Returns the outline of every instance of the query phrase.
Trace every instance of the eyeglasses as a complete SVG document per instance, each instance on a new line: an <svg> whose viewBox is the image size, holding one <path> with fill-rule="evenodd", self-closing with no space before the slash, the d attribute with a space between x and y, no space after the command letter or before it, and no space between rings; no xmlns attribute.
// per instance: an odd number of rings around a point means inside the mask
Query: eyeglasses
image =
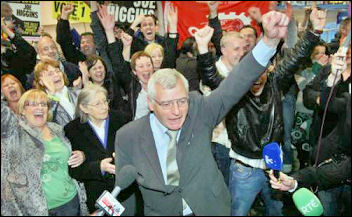
<svg viewBox="0 0 352 217"><path fill-rule="evenodd" d="M184 97L184 98L177 99L168 101L160 102L154 98L152 98L153 100L154 101L160 106L164 109L166 110L170 110L174 104L174 102L175 104L176 102L179 107L183 107L185 106L189 103L189 99L188 97Z"/></svg>
<svg viewBox="0 0 352 217"><path fill-rule="evenodd" d="M38 102L30 101L26 101L24 104L24 106L35 107L39 107L37 106L44 107L48 107L48 103L46 102Z"/></svg>
<svg viewBox="0 0 352 217"><path fill-rule="evenodd" d="M101 107L102 105L107 106L109 105L111 100L109 99L102 101L92 104L85 104L87 105L95 107Z"/></svg>

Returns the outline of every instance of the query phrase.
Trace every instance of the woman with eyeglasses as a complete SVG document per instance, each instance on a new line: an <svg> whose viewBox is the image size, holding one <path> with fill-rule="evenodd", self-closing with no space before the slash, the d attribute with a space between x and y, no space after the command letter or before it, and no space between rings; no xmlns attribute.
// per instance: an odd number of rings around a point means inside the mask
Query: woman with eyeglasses
<svg viewBox="0 0 352 217"><path fill-rule="evenodd" d="M65 126L64 130L74 149L82 150L87 158L81 166L70 170L71 175L78 180L84 183L87 191L87 203L90 213L95 210L95 202L103 192L105 190L112 191L115 183L115 175L114 150L115 134L118 129L128 122L127 116L120 112L109 111L109 102L106 89L96 84L91 84L82 89L78 97L76 111L77 118Z"/></svg>
<svg viewBox="0 0 352 217"><path fill-rule="evenodd" d="M65 136L62 127L54 123L47 121L48 117L48 106L49 100L45 92L36 89L32 89L24 93L18 102L18 112L19 116L15 115L3 100L3 95L1 92L1 138L2 144L6 144L3 150L1 173L1 215L7 216L9 215L16 216L20 215L29 216L65 216L87 215L88 211L85 203L86 197L84 187L69 175L68 169L72 151L70 143Z"/></svg>

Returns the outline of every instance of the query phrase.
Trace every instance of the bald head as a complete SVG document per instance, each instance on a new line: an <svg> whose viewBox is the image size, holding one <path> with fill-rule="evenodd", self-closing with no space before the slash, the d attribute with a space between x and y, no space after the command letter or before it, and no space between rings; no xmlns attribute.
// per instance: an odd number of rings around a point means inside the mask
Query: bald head
<svg viewBox="0 0 352 217"><path fill-rule="evenodd" d="M40 58L42 58L45 56L49 57L54 60L58 60L59 59L58 50L56 45L52 38L51 38L47 36L43 36L38 42L37 46L37 50Z"/></svg>

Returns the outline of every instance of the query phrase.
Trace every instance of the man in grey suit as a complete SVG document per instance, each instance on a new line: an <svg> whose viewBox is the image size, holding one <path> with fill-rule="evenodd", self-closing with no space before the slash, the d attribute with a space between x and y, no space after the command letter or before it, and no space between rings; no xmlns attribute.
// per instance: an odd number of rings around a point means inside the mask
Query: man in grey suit
<svg viewBox="0 0 352 217"><path fill-rule="evenodd" d="M286 35L288 19L284 14L272 11L263 16L263 26L266 31L264 37L250 53L234 68L230 74L210 96L204 97L195 92L189 93L187 80L180 73L173 69L165 69L155 72L148 82L148 106L152 113L123 127L117 132L115 146L117 156L116 161L117 175L124 165L133 165L137 171L137 181L143 197L145 215L230 215L231 198L222 176L213 158L211 150L211 140L213 128L222 120L227 113L241 98L264 71L270 59L274 55L278 41ZM197 32L195 36L197 42L200 55L208 55L208 44L214 30L207 26Z"/></svg>

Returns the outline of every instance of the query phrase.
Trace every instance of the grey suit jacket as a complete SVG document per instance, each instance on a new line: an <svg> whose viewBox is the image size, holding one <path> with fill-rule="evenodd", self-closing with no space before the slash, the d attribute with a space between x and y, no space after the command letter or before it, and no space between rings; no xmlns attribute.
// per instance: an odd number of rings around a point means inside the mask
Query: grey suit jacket
<svg viewBox="0 0 352 217"><path fill-rule="evenodd" d="M178 187L169 186L164 183L148 115L138 120L131 122L120 129L117 133L115 147L117 155L116 162L117 174L124 165L131 165L135 166L138 174L137 179L144 201L144 209L145 215L182 215L182 202L181 198L185 199L195 215L230 215L231 198L220 171L218 169L211 152L211 141L213 128L224 118L227 113L242 97L250 88L254 81L256 81L265 68L256 61L250 52L237 66L233 71L210 96L205 97L193 92L190 95L189 113L183 126L177 146L177 161L180 174L180 182Z"/></svg>

